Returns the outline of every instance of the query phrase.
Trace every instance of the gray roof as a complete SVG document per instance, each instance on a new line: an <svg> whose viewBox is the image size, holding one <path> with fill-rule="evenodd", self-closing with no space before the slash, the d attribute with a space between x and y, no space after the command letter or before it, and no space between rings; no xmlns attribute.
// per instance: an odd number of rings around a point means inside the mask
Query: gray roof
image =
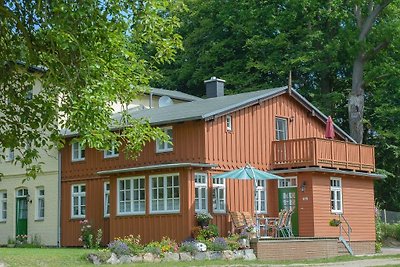
<svg viewBox="0 0 400 267"><path fill-rule="evenodd" d="M287 86L281 87L264 90L212 98L203 99L199 98L199 100L185 103L181 103L159 108L139 110L131 110L130 115L134 118L143 118L148 119L153 126L159 126L179 122L195 120L210 120L216 117L222 116L226 114L248 106L252 105L288 92L288 88ZM307 100L293 89L289 92L295 99L307 109L311 111L319 119L324 123L326 123L327 117ZM344 139L355 142L346 132L334 124L337 135L338 134ZM72 136L77 134L66 131L62 133L66 136ZM112 118L119 120L121 116L120 114L114 114ZM168 91L161 89L159 90Z"/></svg>
<svg viewBox="0 0 400 267"><path fill-rule="evenodd" d="M176 99L186 101L195 101L203 99L189 94L188 94L178 91L169 90L157 88L151 88L149 93L150 93L157 96L168 96L174 99Z"/></svg>
<svg viewBox="0 0 400 267"><path fill-rule="evenodd" d="M152 125L161 125L192 120L201 120L199 119L209 120L217 116L221 116L225 114L244 107L249 106L268 98L285 93L287 87L282 87L265 90L212 98L202 99L197 101L177 104L159 108L136 111L130 113L133 118L147 118ZM119 119L120 115L116 114L114 118Z"/></svg>

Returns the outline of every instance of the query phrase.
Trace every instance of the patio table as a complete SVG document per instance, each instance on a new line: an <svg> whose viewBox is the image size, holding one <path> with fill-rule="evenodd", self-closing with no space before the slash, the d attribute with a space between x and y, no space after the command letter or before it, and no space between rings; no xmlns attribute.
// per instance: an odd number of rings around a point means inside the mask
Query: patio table
<svg viewBox="0 0 400 267"><path fill-rule="evenodd" d="M279 218L277 217L258 217L257 220L257 237L274 237L274 233L272 231L271 235L268 235L269 230L273 230L273 226L278 222ZM262 228L264 231L264 235L261 236L261 232Z"/></svg>

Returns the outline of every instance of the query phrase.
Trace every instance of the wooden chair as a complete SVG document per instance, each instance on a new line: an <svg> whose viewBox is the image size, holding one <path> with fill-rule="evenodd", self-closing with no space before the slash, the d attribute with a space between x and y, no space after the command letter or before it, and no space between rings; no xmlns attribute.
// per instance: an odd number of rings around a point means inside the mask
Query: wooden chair
<svg viewBox="0 0 400 267"><path fill-rule="evenodd" d="M243 215L242 212L238 212L234 211L233 212L229 212L231 219L232 220L233 228L232 232L235 233L238 231L242 231L247 225Z"/></svg>
<svg viewBox="0 0 400 267"><path fill-rule="evenodd" d="M286 231L285 228L285 224L287 219L288 211L286 210L281 210L279 213L279 218L276 220L271 223L273 224L268 225L268 227L267 229L271 230L273 232L273 236L277 238L279 235L280 233L283 237L287 237Z"/></svg>

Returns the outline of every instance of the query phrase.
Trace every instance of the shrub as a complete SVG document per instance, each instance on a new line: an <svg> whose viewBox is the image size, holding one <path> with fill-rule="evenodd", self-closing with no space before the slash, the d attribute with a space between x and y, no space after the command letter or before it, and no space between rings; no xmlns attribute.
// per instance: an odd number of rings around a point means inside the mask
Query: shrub
<svg viewBox="0 0 400 267"><path fill-rule="evenodd" d="M196 242L194 241L186 241L184 242L183 242L179 248L179 251L182 252L188 252L193 254L193 253L197 252Z"/></svg>
<svg viewBox="0 0 400 267"><path fill-rule="evenodd" d="M122 238L117 238L115 239L121 241L124 243L129 247L132 253L132 254L137 255L143 251L143 247L140 243L141 238L139 234L136 238L132 235L127 235L129 236L125 236Z"/></svg>
<svg viewBox="0 0 400 267"><path fill-rule="evenodd" d="M120 240L114 240L114 241L108 244L108 249L112 252L119 256L124 255L130 255L131 253L131 251L127 244Z"/></svg>
<svg viewBox="0 0 400 267"><path fill-rule="evenodd" d="M227 243L225 239L221 237L216 237L209 246L210 250L217 251L221 251L229 249Z"/></svg>
<svg viewBox="0 0 400 267"><path fill-rule="evenodd" d="M152 253L152 254L160 256L162 254L161 249L161 247L159 242L151 242L145 246L144 251L144 252L148 253Z"/></svg>
<svg viewBox="0 0 400 267"><path fill-rule="evenodd" d="M160 248L162 253L171 252L177 252L178 250L178 246L175 240L173 240L168 237L163 237L160 243Z"/></svg>
<svg viewBox="0 0 400 267"><path fill-rule="evenodd" d="M239 249L240 245L238 241L238 239L241 237L237 234L232 234L226 238L226 241L228 246L230 250L235 250Z"/></svg>
<svg viewBox="0 0 400 267"><path fill-rule="evenodd" d="M219 235L219 233L217 225L212 224L208 226L201 229L200 230L197 237L198 240L206 240L211 238L218 237Z"/></svg>
<svg viewBox="0 0 400 267"><path fill-rule="evenodd" d="M81 235L78 240L83 243L84 248L88 248L91 249L95 248L99 248L102 237L102 230L100 229L97 230L96 236L94 235L92 227L89 223L87 219L80 221L81 229Z"/></svg>

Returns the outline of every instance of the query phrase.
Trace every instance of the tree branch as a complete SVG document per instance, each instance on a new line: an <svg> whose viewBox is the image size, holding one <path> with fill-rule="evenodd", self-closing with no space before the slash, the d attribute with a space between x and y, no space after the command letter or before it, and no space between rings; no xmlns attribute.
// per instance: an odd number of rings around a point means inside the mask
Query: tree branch
<svg viewBox="0 0 400 267"><path fill-rule="evenodd" d="M357 24L357 25L361 30L362 24L362 19L361 8L357 5L355 5L354 9L354 13L356 18Z"/></svg>
<svg viewBox="0 0 400 267"><path fill-rule="evenodd" d="M379 44L371 50L367 52L364 58L367 61L373 57L380 51L386 48L387 48L390 43L387 39Z"/></svg>
<svg viewBox="0 0 400 267"><path fill-rule="evenodd" d="M378 16L386 6L387 6L394 0L385 0L380 4L376 5L372 10L364 22L361 29L359 36L359 41L365 41L366 37L368 34L368 33L372 27L374 22Z"/></svg>

